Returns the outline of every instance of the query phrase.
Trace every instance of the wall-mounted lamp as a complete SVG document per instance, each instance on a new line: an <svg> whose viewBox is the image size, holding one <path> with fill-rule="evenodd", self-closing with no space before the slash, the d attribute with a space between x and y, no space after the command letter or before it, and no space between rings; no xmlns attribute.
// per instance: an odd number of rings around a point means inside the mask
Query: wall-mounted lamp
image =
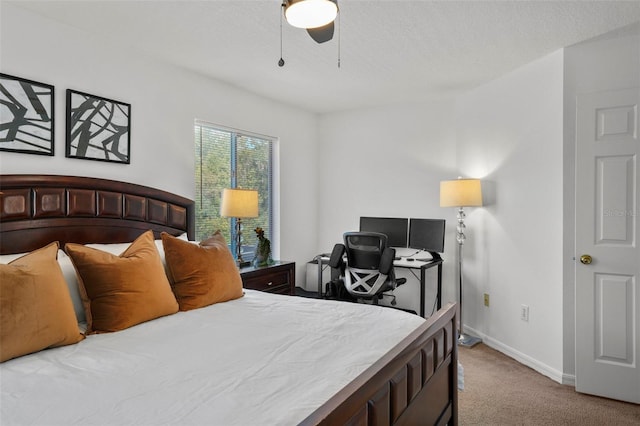
<svg viewBox="0 0 640 426"><path fill-rule="evenodd" d="M482 341L479 338L463 334L463 275L462 271L463 263L463 245L466 238L464 234L465 227L464 220L465 218L464 207L482 206L482 198L481 181L478 179L465 179L459 178L455 180L441 181L440 186L440 207L458 207L457 219L458 223L457 227L458 257L459 289L460 319L459 317L459 344L465 346L472 346Z"/></svg>
<svg viewBox="0 0 640 426"><path fill-rule="evenodd" d="M227 217L236 218L236 261L239 267L247 266L251 262L242 260L241 248L242 236L241 221L242 218L251 218L258 217L258 192L255 190L239 189L223 189L220 213L222 217Z"/></svg>

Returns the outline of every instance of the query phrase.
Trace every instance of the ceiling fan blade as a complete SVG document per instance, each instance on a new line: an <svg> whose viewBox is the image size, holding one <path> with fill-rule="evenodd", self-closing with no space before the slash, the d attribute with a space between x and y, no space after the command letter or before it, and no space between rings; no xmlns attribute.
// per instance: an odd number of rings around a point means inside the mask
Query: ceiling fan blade
<svg viewBox="0 0 640 426"><path fill-rule="evenodd" d="M321 27L307 29L308 34L312 37L312 39L318 43L323 43L328 41L332 39L334 34L334 23L333 21L328 24Z"/></svg>

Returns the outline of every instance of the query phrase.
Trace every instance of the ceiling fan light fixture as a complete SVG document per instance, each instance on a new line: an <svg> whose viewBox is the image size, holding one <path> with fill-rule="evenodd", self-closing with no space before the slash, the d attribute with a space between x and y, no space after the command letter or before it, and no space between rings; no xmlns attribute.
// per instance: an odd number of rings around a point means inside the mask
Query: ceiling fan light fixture
<svg viewBox="0 0 640 426"><path fill-rule="evenodd" d="M308 29L321 27L330 23L335 20L338 12L338 8L336 2L329 0L290 0L286 2L285 13L285 17L288 23L295 27Z"/></svg>

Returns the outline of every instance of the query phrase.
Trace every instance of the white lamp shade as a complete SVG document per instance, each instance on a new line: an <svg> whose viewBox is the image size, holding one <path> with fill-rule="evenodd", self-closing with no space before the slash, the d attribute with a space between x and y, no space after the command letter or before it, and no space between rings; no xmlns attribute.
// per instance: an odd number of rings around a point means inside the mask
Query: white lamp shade
<svg viewBox="0 0 640 426"><path fill-rule="evenodd" d="M326 25L335 20L338 10L337 4L329 0L290 0L285 9L285 16L288 23L294 27L303 28L317 28Z"/></svg>
<svg viewBox="0 0 640 426"><path fill-rule="evenodd" d="M461 207L482 206L482 198L481 181L478 179L457 179L455 180L441 181L440 186L440 207Z"/></svg>
<svg viewBox="0 0 640 426"><path fill-rule="evenodd" d="M254 190L240 189L223 189L220 213L222 217L249 218L258 217L258 191Z"/></svg>

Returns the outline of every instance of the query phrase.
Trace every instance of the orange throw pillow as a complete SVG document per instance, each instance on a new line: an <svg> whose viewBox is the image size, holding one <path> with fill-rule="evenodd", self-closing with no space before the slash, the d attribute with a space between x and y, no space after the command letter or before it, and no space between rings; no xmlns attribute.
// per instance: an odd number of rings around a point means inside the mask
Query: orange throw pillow
<svg viewBox="0 0 640 426"><path fill-rule="evenodd" d="M65 250L71 258L78 275L80 291L85 309L87 321L87 333L118 331L146 321L177 312L178 306L165 273L159 254L155 245L152 231L147 231L139 237L119 256L78 244L66 244Z"/></svg>
<svg viewBox="0 0 640 426"><path fill-rule="evenodd" d="M68 288L57 260L58 243L54 242L17 259L5 265L0 265L0 362L48 348L73 344L80 341L85 337L80 333Z"/></svg>
<svg viewBox="0 0 640 426"><path fill-rule="evenodd" d="M174 237L166 233L162 233L161 236L165 253L167 268L173 291L180 306L180 310L185 311L239 298L243 296L242 283L239 271L223 237L218 233L211 238L197 245Z"/></svg>

